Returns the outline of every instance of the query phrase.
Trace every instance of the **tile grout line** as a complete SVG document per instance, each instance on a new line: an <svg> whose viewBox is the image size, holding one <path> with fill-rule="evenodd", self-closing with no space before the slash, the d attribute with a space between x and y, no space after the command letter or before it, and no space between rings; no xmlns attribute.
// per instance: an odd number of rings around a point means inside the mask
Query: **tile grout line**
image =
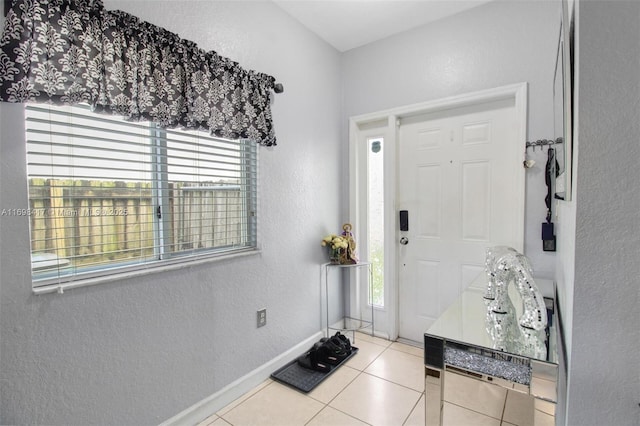
<svg viewBox="0 0 640 426"><path fill-rule="evenodd" d="M385 349L362 368L350 383L347 385L327 403L327 407L334 400L352 383L360 376L364 374L371 377L382 380L388 383L390 383L415 392L419 393L418 399L413 406L402 423L404 425L408 420L420 401L420 399L424 394L426 399L425 390L421 392L409 387L375 375L365 371L388 350L403 353L420 358L420 357L411 353L392 348L393 341L389 345L385 346L379 345ZM335 408L330 407L353 418L356 418ZM366 424L370 424L361 419L357 418L355 419ZM373 342L367 342L370 343L377 344Z"/></svg>
<svg viewBox="0 0 640 426"><path fill-rule="evenodd" d="M409 387L399 383L397 383L388 379L374 375L365 371L374 362L385 353L388 348L394 351L403 353L420 358L420 357L407 352L401 351L394 349L389 346L383 351L361 371L368 375L379 379L413 391L423 394L426 392L424 388L420 391Z"/></svg>
<svg viewBox="0 0 640 426"><path fill-rule="evenodd" d="M352 384L357 378L363 374L366 374L373 377L377 377L365 372L366 368L367 368L374 362L388 349L390 345L386 346L379 345L373 342L365 340L366 342L385 348L367 364L363 368L362 370L356 368L350 367L352 369L358 372L351 381L350 381L334 396L326 403L324 403L324 407L315 414L306 424L310 422L321 412L328 407L359 421L365 424L370 425L370 423L364 421L332 406L329 405ZM318 400L308 395L307 396L315 401L319 401ZM346 364L345 363L345 367L348 367ZM355 344L355 338L354 341Z"/></svg>
<svg viewBox="0 0 640 426"><path fill-rule="evenodd" d="M409 412L407 416L404 420L402 424L404 426L411 416L416 409L420 402L420 400L424 395L425 399L425 405L426 403L426 396L425 392L421 392L420 396L414 405Z"/></svg>
<svg viewBox="0 0 640 426"><path fill-rule="evenodd" d="M485 413L480 412L468 407L461 405L448 401L443 401L445 402L452 405L456 405L455 406L480 415L486 417L496 420L500 421L502 424L502 420L498 418Z"/></svg>
<svg viewBox="0 0 640 426"><path fill-rule="evenodd" d="M240 402L227 411L222 415L215 413L218 417L230 425L233 426L233 424L229 420L224 417L229 413L237 409L251 399L275 383L277 383L271 379L270 383L266 384L256 391L251 393L250 395L245 398ZM268 378L265 382L270 380ZM244 395L239 398L243 398Z"/></svg>
<svg viewBox="0 0 640 426"><path fill-rule="evenodd" d="M421 392L409 387L375 375L365 371L388 350L403 353L420 358L420 357L411 353L391 348L393 342L386 346L378 345L378 346L384 347L384 350L364 366L362 370L355 369L358 373L350 382L327 403L325 404L325 408L329 407L361 422L370 425L369 423L362 420L329 405L332 402L343 392L347 389L348 386L354 382L357 378L363 374L401 387L419 393L418 399L408 413L402 424L404 425L409 419L419 403L421 398L425 394L424 390ZM370 343L377 344L373 342L367 342Z"/></svg>
<svg viewBox="0 0 640 426"><path fill-rule="evenodd" d="M324 405L319 411L312 416L306 424L310 422L333 401L339 395L364 372L364 368L365 369L378 358L381 354L385 352L388 347L384 347L384 350L369 363L364 366L362 371L356 368L349 367L358 372L354 378L345 385L329 402L325 403L307 394L303 395L312 400L320 403ZM214 413L217 417L228 423L233 426L224 416L225 415L238 408L258 394L267 388L269 388L276 381L272 381L272 382L262 387L258 390L252 393L232 408L222 414ZM356 418L344 412L333 407L330 407L350 417ZM360 419L356 420L367 423ZM368 343L376 344L372 342L368 342ZM242 396L239 398L243 398Z"/></svg>
<svg viewBox="0 0 640 426"><path fill-rule="evenodd" d="M363 420L349 414L330 405L343 392L359 377L363 374L367 375L418 393L419 393L418 399L403 422L403 425L407 421L419 403L421 397L425 394L424 390L420 391L384 378L372 374L365 371L368 368L384 354L389 348L393 351L402 353L419 358L421 357L407 351L403 351L392 347L394 342L386 341L390 343L384 345L372 340L361 339L368 343L382 348L382 351L360 369L346 366L358 372L338 393L325 403L307 394L305 396L316 402L323 404L322 408L311 417L305 424L308 424L324 410L328 407L365 424L370 424ZM224 412L224 414L213 413L217 417L214 421L220 419L228 424L234 426L224 416L243 405L261 392L277 382L273 381L263 386L258 390L252 393L232 408Z"/></svg>
<svg viewBox="0 0 640 426"><path fill-rule="evenodd" d="M369 376L376 378L403 388L421 394L425 393L424 389L420 391L402 384L394 382L394 381L381 377L375 375L370 373L367 373L363 371L362 373L366 374Z"/></svg>
<svg viewBox="0 0 640 426"><path fill-rule="evenodd" d="M500 419L501 425L504 421L504 416L506 411L507 401L509 394L508 389L506 393L505 392L505 397L503 407L501 417Z"/></svg>

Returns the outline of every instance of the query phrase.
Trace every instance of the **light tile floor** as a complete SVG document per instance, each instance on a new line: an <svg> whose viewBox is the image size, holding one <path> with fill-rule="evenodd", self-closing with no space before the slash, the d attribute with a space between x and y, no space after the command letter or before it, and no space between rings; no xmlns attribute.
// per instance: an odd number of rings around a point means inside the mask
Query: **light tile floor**
<svg viewBox="0 0 640 426"><path fill-rule="evenodd" d="M422 349L401 343L389 341L358 333L354 345L359 348L358 353L343 365L311 392L305 394L269 379L226 407L202 421L198 426L288 425L329 426L368 425L399 426L425 425L424 367ZM476 383L456 383L453 379L446 395L444 421L445 425L517 425L526 426L529 422L522 420L523 414L533 409L532 404L522 401L513 391L508 393L494 386L478 388L473 387ZM498 402L477 401L477 396L499 392Z"/></svg>

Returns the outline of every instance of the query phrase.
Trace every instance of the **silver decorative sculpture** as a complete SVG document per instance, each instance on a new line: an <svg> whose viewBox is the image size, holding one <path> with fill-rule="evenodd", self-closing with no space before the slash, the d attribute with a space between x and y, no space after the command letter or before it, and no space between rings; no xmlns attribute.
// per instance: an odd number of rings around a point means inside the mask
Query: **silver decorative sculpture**
<svg viewBox="0 0 640 426"><path fill-rule="evenodd" d="M507 314L498 314L487 308L485 322L486 330L493 342L493 348L506 352L515 353L539 359L546 359L547 355L546 337L545 330L537 330L521 327L515 319L514 311Z"/></svg>
<svg viewBox="0 0 640 426"><path fill-rule="evenodd" d="M484 296L485 299L494 300L496 296L495 288L496 284L496 268L498 264L498 259L509 252L517 253L516 249L506 246L494 246L486 249L485 266L485 270L487 277L487 285Z"/></svg>
<svg viewBox="0 0 640 426"><path fill-rule="evenodd" d="M487 285L484 296L487 305L486 328L494 343L495 348L507 351L518 348L519 353L526 353L537 357L546 355L545 334L544 330L547 325L547 313L544 299L533 278L532 268L528 259L511 247L503 246L497 246L486 249L485 271L487 276ZM516 320L516 309L507 290L512 282L515 286L522 300L522 315Z"/></svg>
<svg viewBox="0 0 640 426"><path fill-rule="evenodd" d="M547 324L546 308L543 297L534 281L530 262L526 257L512 248L504 246L497 246L487 249L487 258L485 263L487 276L487 286L484 297L492 301L487 306L494 312L500 314L510 313L510 306L513 306L509 298L508 287L511 282L515 284L523 302L523 313L518 321L521 327L537 330L543 330Z"/></svg>

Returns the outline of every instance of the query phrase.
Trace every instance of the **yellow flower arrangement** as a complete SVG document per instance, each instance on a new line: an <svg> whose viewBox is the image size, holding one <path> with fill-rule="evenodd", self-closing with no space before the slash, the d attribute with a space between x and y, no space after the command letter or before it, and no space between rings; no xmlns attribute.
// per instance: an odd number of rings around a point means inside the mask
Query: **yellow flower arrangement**
<svg viewBox="0 0 640 426"><path fill-rule="evenodd" d="M324 237L321 243L322 247L327 246L331 248L329 249L335 250L340 249L344 249L348 248L349 244L347 238L344 236L340 236L333 234L331 234Z"/></svg>
<svg viewBox="0 0 640 426"><path fill-rule="evenodd" d="M329 248L330 263L341 264L353 264L357 263L357 259L355 255L355 242L351 233L351 225L346 223L343 227L344 231L342 235L330 234L324 237L321 242L321 246Z"/></svg>

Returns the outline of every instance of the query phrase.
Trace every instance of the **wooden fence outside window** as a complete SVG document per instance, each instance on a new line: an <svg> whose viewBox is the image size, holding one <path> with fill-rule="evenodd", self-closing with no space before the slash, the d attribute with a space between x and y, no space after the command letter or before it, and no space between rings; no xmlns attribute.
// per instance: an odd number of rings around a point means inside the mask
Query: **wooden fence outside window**
<svg viewBox="0 0 640 426"><path fill-rule="evenodd" d="M54 253L60 258L70 259L75 267L111 263L157 256L157 205L151 183L135 182L87 180L50 180L33 178L29 180L31 240L32 253ZM197 249L229 246L240 243L246 231L246 219L243 214L243 195L238 187L226 183L216 182L195 187L173 183L169 188L169 212L163 212L163 216L168 214L169 229L164 238L164 252L168 253Z"/></svg>

